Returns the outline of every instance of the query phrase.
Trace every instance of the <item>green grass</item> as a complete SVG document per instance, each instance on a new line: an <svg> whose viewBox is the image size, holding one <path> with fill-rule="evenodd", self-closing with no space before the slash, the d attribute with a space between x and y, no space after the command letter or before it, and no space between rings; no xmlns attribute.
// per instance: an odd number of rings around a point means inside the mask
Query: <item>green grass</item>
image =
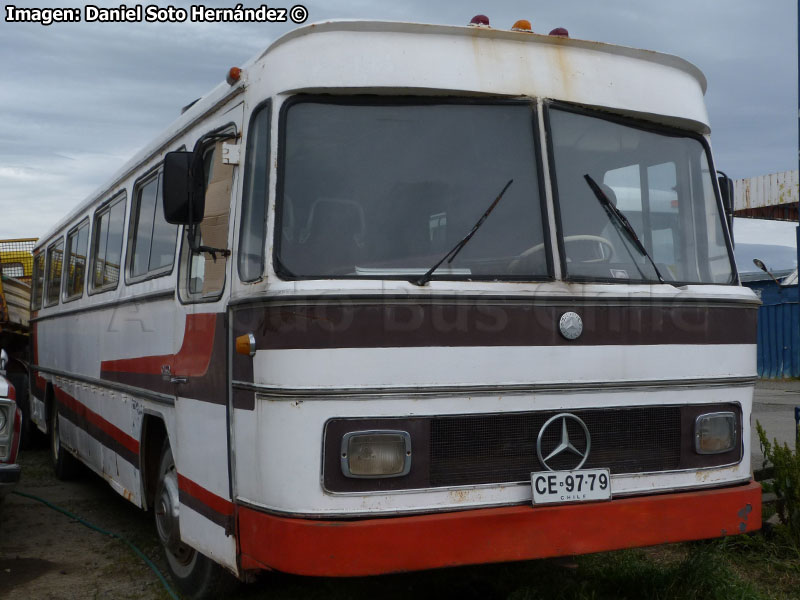
<svg viewBox="0 0 800 600"><path fill-rule="evenodd" d="M483 600L748 600L800 598L800 553L773 531L770 535L757 534L710 541L679 544L582 556L573 559L549 560L458 568L417 573L350 579L308 578L266 574L253 585L240 588L236 598L283 600L302 598L312 600L374 599L395 600L410 598L414 600L440 599Z"/></svg>

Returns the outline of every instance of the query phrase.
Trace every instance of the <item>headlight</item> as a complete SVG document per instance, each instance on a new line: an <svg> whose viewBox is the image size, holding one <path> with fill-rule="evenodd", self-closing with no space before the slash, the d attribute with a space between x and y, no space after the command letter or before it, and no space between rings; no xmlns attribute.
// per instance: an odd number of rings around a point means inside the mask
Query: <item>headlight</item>
<svg viewBox="0 0 800 600"><path fill-rule="evenodd" d="M341 465L343 474L348 477L359 478L371 478L401 476L409 474L411 462L411 446L410 435L403 431L360 431L347 433L342 437L341 454Z"/></svg>
<svg viewBox="0 0 800 600"><path fill-rule="evenodd" d="M727 452L733 449L737 444L736 418L733 412L720 412L700 415L695 422L695 451L700 454L719 454Z"/></svg>

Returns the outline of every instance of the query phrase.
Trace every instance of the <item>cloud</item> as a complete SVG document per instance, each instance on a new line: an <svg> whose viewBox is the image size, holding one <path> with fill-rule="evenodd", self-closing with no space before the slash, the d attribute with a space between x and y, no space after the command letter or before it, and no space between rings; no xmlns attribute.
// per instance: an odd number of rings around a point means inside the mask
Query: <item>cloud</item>
<svg viewBox="0 0 800 600"><path fill-rule="evenodd" d="M43 26L0 22L0 237L41 235L181 113L179 109L221 82L230 66L241 65L295 25L230 23L134 24L90 23ZM679 55L697 64L706 73L709 83L707 96L717 166L735 178L797 168L797 94L796 6L793 0L774 0L768 3L734 0L725 3L689 1L653 2L564 0L548 4L511 1L493 4L475 0L436 3L420 0L391 3L374 0L308 0L309 22L334 18L395 20L464 25L474 14L488 13L494 27L507 28L518 18L531 19L535 31L546 32L557 26L567 27L573 37L647 48ZM228 2L208 1L206 6L233 6ZM31 2L17 2L20 7L42 6ZM176 6L188 7L191 2L171 2Z"/></svg>

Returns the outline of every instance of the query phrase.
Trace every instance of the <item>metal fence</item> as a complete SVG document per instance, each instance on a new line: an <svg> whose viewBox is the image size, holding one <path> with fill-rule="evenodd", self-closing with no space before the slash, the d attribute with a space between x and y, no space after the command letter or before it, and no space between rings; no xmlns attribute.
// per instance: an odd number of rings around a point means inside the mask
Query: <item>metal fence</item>
<svg viewBox="0 0 800 600"><path fill-rule="evenodd" d="M779 286L772 281L747 283L760 297L763 303L758 312L758 334L757 363L758 375L763 378L778 379L800 377L800 302L797 285Z"/></svg>
<svg viewBox="0 0 800 600"><path fill-rule="evenodd" d="M0 240L0 274L6 277L10 277L30 283L32 277L33 267L33 258L32 251L38 238L26 238L20 239Z"/></svg>

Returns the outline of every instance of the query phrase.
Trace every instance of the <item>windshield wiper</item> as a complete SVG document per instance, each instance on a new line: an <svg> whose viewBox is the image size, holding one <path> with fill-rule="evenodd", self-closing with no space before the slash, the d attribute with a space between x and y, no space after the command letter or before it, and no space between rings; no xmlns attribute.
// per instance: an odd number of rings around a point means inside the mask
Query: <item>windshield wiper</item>
<svg viewBox="0 0 800 600"><path fill-rule="evenodd" d="M584 176L587 183L608 214L612 221L620 225L640 252L648 259L654 269L659 281L664 284L665 282L657 267L655 262L646 249L628 220L625 216L612 202L590 175L586 174Z"/></svg>
<svg viewBox="0 0 800 600"><path fill-rule="evenodd" d="M424 286L431 278L436 269L446 260L450 264L462 249L470 240L496 206L514 180L510 179L499 194L469 232L446 254L423 275L421 277L409 279L410 283L420 286Z"/></svg>

